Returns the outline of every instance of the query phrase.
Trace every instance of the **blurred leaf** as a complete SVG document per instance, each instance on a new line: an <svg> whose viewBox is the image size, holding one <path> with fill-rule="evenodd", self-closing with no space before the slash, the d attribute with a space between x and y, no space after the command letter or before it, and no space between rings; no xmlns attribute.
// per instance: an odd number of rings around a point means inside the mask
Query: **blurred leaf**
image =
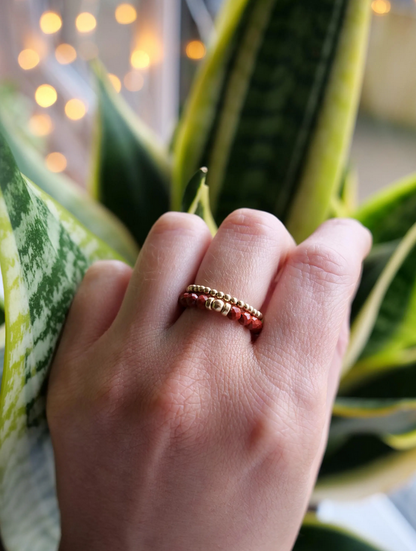
<svg viewBox="0 0 416 551"><path fill-rule="evenodd" d="M416 449L404 451L396 451L375 435L365 434L358 434L346 439L340 438L338 442L330 442L327 448L321 468L317 484L314 490L311 502L316 504L325 499L346 500L360 499L379 492L387 492L401 484L405 483L415 472L416 458Z"/></svg>
<svg viewBox="0 0 416 551"><path fill-rule="evenodd" d="M331 201L331 210L330 215L333 217L351 217L357 208L358 196L358 175L353 169L348 168L344 173L340 190L339 191L339 195L334 195Z"/></svg>
<svg viewBox="0 0 416 551"><path fill-rule="evenodd" d="M92 234L68 212L41 190L22 176L5 141L0 134L0 260L5 292L6 342L4 367L0 397L0 522L3 540L8 551L51 551L57 549L59 538L59 516L56 498L52 448L46 422L45 407L45 380L63 323L78 285L89 265L100 259L123 259L105 243Z"/></svg>
<svg viewBox="0 0 416 551"><path fill-rule="evenodd" d="M88 229L107 243L130 262L134 263L138 253L138 248L131 235L119 220L110 212L90 197L65 175L53 173L46 168L44 160L29 142L25 141L21 134L16 130L8 112L0 105L0 133L3 133L13 153L20 171L74 215Z"/></svg>
<svg viewBox="0 0 416 551"><path fill-rule="evenodd" d="M338 191L353 127L361 80L370 12L368 0L238 0L230 0L225 5L216 42L208 54L195 85L176 136L173 199L173 208L178 207L186 183L198 166L206 165L209 170L210 201L216 221L220 223L230 211L242 206L256 208L272 212L282 220L297 239L301 240L329 215L331 199Z"/></svg>
<svg viewBox="0 0 416 551"><path fill-rule="evenodd" d="M359 537L345 530L332 525L322 523L317 519L315 515L307 514L303 523L296 542L293 551L379 551L381 550L366 542Z"/></svg>
<svg viewBox="0 0 416 551"><path fill-rule="evenodd" d="M157 143L150 130L141 123L123 100L117 95L108 79L104 68L98 64L93 64L97 83L98 103L95 138L95 153L93 175L91 190L93 195L116 215L127 227L140 245L142 245L151 227L158 218L169 209L170 166L167 153Z"/></svg>
<svg viewBox="0 0 416 551"><path fill-rule="evenodd" d="M207 223L213 237L217 231L217 227L211 213L209 202L209 190L206 184L207 168L201 168L192 177L185 190L182 202L182 212L187 212L198 215Z"/></svg>

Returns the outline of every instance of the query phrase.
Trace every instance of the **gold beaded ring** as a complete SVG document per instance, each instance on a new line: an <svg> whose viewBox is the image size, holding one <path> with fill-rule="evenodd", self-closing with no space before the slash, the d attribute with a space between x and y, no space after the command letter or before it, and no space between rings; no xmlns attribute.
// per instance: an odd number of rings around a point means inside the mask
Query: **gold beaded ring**
<svg viewBox="0 0 416 551"><path fill-rule="evenodd" d="M192 284L187 287L185 292L180 295L179 300L180 305L184 307L191 307L195 306L200 309L204 309L213 310L232 320L238 321L241 325L245 326L253 333L260 333L263 328L263 314L258 310L251 306L247 303L221 291L205 286Z"/></svg>

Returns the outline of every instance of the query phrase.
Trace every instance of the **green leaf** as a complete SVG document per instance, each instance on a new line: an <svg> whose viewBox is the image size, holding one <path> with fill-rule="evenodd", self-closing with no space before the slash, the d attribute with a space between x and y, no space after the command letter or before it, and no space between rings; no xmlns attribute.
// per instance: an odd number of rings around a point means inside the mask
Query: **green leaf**
<svg viewBox="0 0 416 551"><path fill-rule="evenodd" d="M105 71L100 64L93 65L97 81L98 107L96 122L94 163L92 179L90 186L93 196L114 213L127 227L140 245L142 245L152 225L169 207L170 166L167 154L158 144L151 132L135 115L117 94L108 79Z"/></svg>
<svg viewBox="0 0 416 551"><path fill-rule="evenodd" d="M134 263L138 253L138 247L131 235L120 221L108 210L95 201L65 175L53 173L47 169L42 158L30 142L29 142L15 129L7 111L0 106L0 131L7 140L12 151L20 171L74 215L88 229L107 243L130 262Z"/></svg>
<svg viewBox="0 0 416 551"><path fill-rule="evenodd" d="M207 169L204 167L197 171L191 179L186 188L184 194L181 208L182 212L188 212L200 216L207 224L213 237L217 231L217 227L211 213L209 202L209 191L206 183Z"/></svg>
<svg viewBox="0 0 416 551"><path fill-rule="evenodd" d="M359 537L345 530L332 525L322 523L317 519L315 515L307 514L303 523L296 542L293 551L381 551L369 543Z"/></svg>
<svg viewBox="0 0 416 551"><path fill-rule="evenodd" d="M225 5L216 43L208 54L195 85L176 136L173 199L173 208L178 208L185 185L198 166L206 165L209 170L210 201L216 221L220 223L230 211L242 206L256 208L272 212L285 222L295 237L300 240L329 215L332 197L338 192L352 131L360 86L370 11L368 0L296 0L230 0Z"/></svg>
<svg viewBox="0 0 416 551"><path fill-rule="evenodd" d="M348 168L343 175L341 187L339 191L339 195L334 195L331 200L331 210L330 215L333 217L351 217L356 212L358 197L358 176L356 172L350 168Z"/></svg>
<svg viewBox="0 0 416 551"><path fill-rule="evenodd" d="M414 330L416 319L416 224L414 224L399 243L385 244L383 249L378 249L378 257L370 259L370 269L364 275L360 291L357 296L362 305L357 314L357 306L353 307L354 314L349 347L344 360L344 369L345 377L355 377L352 373L359 374L365 361L373 362L377 357L380 364L391 362L395 354L401 354L403 349L416 346L416 334ZM365 297L367 290L363 285L372 290Z"/></svg>
<svg viewBox="0 0 416 551"><path fill-rule="evenodd" d="M0 136L0 261L5 293L6 337L4 369L0 397L1 428L0 433L0 523L6 548L10 551L51 551L57 548L59 537L59 517L55 491L53 456L45 415L45 380L63 323L76 290L88 266L98 259L122 259L117 253L78 222L72 215L36 186L22 176L4 139Z"/></svg>

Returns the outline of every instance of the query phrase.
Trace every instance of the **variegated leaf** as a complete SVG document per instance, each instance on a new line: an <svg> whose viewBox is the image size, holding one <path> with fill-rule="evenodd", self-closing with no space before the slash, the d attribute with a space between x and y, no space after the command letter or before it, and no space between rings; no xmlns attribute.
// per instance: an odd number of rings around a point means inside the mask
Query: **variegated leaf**
<svg viewBox="0 0 416 551"><path fill-rule="evenodd" d="M206 222L213 236L214 236L217 231L217 227L211 213L209 202L209 190L206 184L207 168L201 168L192 177L185 190L182 202L182 212L186 212L198 215Z"/></svg>

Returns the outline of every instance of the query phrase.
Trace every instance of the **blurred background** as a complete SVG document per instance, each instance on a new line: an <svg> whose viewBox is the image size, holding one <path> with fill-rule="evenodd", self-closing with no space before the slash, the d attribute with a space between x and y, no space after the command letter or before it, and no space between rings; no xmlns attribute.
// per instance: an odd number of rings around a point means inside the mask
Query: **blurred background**
<svg viewBox="0 0 416 551"><path fill-rule="evenodd" d="M88 179L90 150L94 128L94 92L90 78L89 61L98 57L104 63L114 87L165 144L169 143L178 115L183 107L193 79L215 31L214 20L223 0L106 0L0 0L0 101L25 135L41 152L49 169L55 172L65 172L84 188ZM373 20L360 110L350 157L360 180L360 199L416 170L416 0L372 0ZM376 496L363 502L347 505L324 503L321 508L322 518L352 527L390 551L411 551L416 549L416 483L411 483L390 496Z"/></svg>

